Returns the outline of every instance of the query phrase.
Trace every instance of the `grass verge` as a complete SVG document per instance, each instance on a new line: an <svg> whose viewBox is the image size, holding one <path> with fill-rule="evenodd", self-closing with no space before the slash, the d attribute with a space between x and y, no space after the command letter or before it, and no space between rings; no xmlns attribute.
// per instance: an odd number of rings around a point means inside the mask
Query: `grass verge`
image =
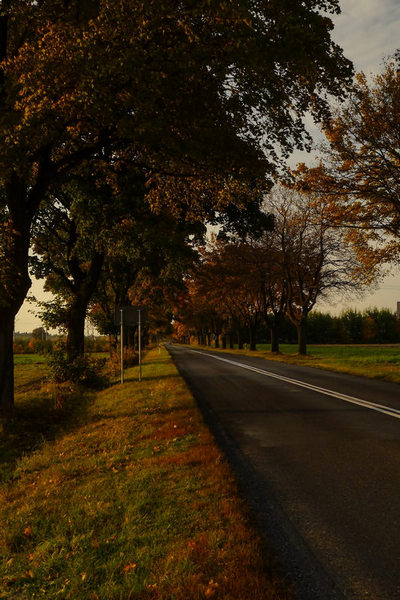
<svg viewBox="0 0 400 600"><path fill-rule="evenodd" d="M18 401L23 416L37 409L43 422L41 440L32 434L24 451L22 438L18 455L8 447L13 441L12 435L4 432L0 440L7 457L0 497L0 598L21 599L127 600L132 599L197 600L211 598L229 600L287 600L293 597L276 574L276 566L262 545L243 502L239 498L235 482L224 458L216 447L186 386L166 352L150 352L144 363L142 384L137 383L137 368L128 369L124 386L116 384L79 402L73 397L71 408L63 407L63 425L55 425L49 437L45 431L57 412L38 381L19 392ZM22 414L17 411L14 430Z"/></svg>
<svg viewBox="0 0 400 600"><path fill-rule="evenodd" d="M255 353L248 350L228 349L211 349L220 352L228 352L253 356L263 357L269 360L314 367L339 372L400 383L400 345L308 345L308 355L300 356L297 352L297 346L284 344L280 348L282 353L276 354L270 352L267 345L259 344ZM203 350L212 350L206 346L198 346Z"/></svg>

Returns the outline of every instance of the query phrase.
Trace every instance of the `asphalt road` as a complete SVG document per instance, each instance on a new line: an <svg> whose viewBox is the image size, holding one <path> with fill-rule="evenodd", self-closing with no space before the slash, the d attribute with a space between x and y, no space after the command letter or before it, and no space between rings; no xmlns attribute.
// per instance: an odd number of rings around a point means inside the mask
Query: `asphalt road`
<svg viewBox="0 0 400 600"><path fill-rule="evenodd" d="M400 385L227 353L200 352L177 346L167 347L203 410L207 421L230 458L243 489L254 509L263 532L274 548L294 585L299 600L336 600L341 599L400 600Z"/></svg>

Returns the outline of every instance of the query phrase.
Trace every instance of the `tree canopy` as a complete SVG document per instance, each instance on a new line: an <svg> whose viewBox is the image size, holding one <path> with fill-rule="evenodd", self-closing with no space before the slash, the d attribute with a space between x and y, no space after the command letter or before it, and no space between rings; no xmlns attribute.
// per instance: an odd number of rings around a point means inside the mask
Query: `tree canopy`
<svg viewBox="0 0 400 600"><path fill-rule="evenodd" d="M336 222L347 228L347 234L356 248L365 268L372 271L383 261L399 261L400 251L400 154L399 150L400 128L400 76L399 55L386 64L381 73L371 78L362 73L357 75L348 100L337 109L325 128L327 143L323 146L320 166L310 169L300 168L305 188L316 190L331 199L332 216L336 215Z"/></svg>
<svg viewBox="0 0 400 600"><path fill-rule="evenodd" d="M371 282L372 274L362 268L357 254L341 228L336 227L330 213L331 203L324 195L300 192L294 188L276 186L265 199L264 210L274 218L274 228L260 236L226 243L219 242L203 254L199 267L194 269L188 281L188 300L182 312L182 320L197 332L206 326L217 338L222 332L234 329L235 325L248 327L251 348L255 350L255 332L262 318L271 332L272 351L279 351L279 329L285 314L297 328L299 354L306 354L306 332L308 316L320 298L326 298L334 294L359 293Z"/></svg>
<svg viewBox="0 0 400 600"><path fill-rule="evenodd" d="M14 318L29 288L28 256L32 224L38 209L49 190L84 167L111 179L110 172L127 163L143 170L147 183L147 201L156 209L168 203L178 214L202 220L211 207L220 209L237 197L257 198L275 170L280 154L285 156L294 148L308 143L302 117L309 109L318 120L328 115L328 94L341 98L352 76L352 67L329 35L333 26L328 14L339 11L338 0L285 0L220 2L216 0L148 0L142 3L135 0L3 0L0 11L0 257L0 407L11 408L13 395L11 347Z"/></svg>

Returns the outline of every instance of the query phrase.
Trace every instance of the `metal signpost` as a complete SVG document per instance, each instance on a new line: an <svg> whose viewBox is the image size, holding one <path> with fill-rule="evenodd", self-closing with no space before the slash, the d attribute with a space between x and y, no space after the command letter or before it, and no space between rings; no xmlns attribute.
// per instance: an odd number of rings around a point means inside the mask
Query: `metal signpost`
<svg viewBox="0 0 400 600"><path fill-rule="evenodd" d="M121 384L125 383L124 382L123 355L123 326L131 326L138 327L138 342L139 364L139 382L142 378L142 362L141 358L142 342L141 338L142 336L141 332L142 326L147 322L147 308L140 306L128 306L126 307L118 307L115 312L115 324L120 326L121 358Z"/></svg>
<svg viewBox="0 0 400 600"><path fill-rule="evenodd" d="M141 362L141 312L142 312L141 308L138 308L138 342L139 362L139 383L141 380L141 371L142 367Z"/></svg>

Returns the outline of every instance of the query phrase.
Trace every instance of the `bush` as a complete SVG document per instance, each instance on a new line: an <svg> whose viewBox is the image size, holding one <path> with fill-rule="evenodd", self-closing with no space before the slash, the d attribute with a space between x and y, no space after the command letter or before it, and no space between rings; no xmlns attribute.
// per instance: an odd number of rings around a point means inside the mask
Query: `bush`
<svg viewBox="0 0 400 600"><path fill-rule="evenodd" d="M53 343L51 340L47 339L48 340L35 339L33 338L29 343L29 348L31 348L33 353L42 354L48 354L52 352L53 348Z"/></svg>
<svg viewBox="0 0 400 600"><path fill-rule="evenodd" d="M120 372L121 367L120 365L121 361L120 356L120 352L113 352L110 356L108 360L108 366L110 375L115 376ZM134 366L138 364L138 355L131 347L125 347L124 350L124 369Z"/></svg>
<svg viewBox="0 0 400 600"><path fill-rule="evenodd" d="M69 382L78 383L87 387L96 389L103 387L107 383L104 375L104 367L107 359L93 359L86 355L76 357L72 362L69 362L63 349L59 348L52 352L48 361L52 380L58 384Z"/></svg>
<svg viewBox="0 0 400 600"><path fill-rule="evenodd" d="M102 337L85 337L85 348L87 352L105 352L109 351L109 340L104 336Z"/></svg>
<svg viewBox="0 0 400 600"><path fill-rule="evenodd" d="M30 342L29 338L17 338L13 343L13 352L16 354L32 354L34 351L32 347L30 347L29 342Z"/></svg>

